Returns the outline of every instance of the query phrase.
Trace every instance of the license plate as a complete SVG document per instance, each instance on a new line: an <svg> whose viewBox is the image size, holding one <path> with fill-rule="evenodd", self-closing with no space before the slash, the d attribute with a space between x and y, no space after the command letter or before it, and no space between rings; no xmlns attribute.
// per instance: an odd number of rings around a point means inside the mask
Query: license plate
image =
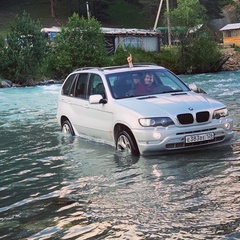
<svg viewBox="0 0 240 240"><path fill-rule="evenodd" d="M207 134L202 134L196 135L186 136L185 141L187 143L191 143L205 141L214 139L214 133L205 133Z"/></svg>

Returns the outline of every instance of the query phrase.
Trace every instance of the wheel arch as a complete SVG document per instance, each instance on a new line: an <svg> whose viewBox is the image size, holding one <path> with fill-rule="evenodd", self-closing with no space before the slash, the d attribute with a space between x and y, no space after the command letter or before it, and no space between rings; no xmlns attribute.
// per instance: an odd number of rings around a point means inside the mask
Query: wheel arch
<svg viewBox="0 0 240 240"><path fill-rule="evenodd" d="M134 135L129 127L121 123L117 123L114 127L114 141L115 145L116 145L118 134L123 131L126 131L131 137L134 142L134 143L137 148L137 154L139 154L139 149L136 139Z"/></svg>
<svg viewBox="0 0 240 240"><path fill-rule="evenodd" d="M60 122L62 128L62 126L64 121L67 120L70 122L70 121L64 114L62 117L61 115Z"/></svg>

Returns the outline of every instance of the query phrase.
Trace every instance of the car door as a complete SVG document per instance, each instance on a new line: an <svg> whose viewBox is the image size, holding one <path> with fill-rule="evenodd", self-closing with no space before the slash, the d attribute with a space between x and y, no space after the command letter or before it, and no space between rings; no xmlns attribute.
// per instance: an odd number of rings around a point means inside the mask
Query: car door
<svg viewBox="0 0 240 240"><path fill-rule="evenodd" d="M76 78L78 77L78 74L74 74L76 73L69 75L65 82L64 83L61 90L61 93L59 94L58 101L57 116L59 123L61 122L61 118L62 116L66 116L70 121L72 123L73 116L72 115L73 111L72 106L73 93L74 91Z"/></svg>
<svg viewBox="0 0 240 240"><path fill-rule="evenodd" d="M68 117L70 120L75 130L79 134L86 134L86 129L88 124L86 118L87 120L87 114L88 100L86 96L87 90L87 86L89 77L89 73L79 73L76 78L74 84L71 88L70 92L70 96L68 108L66 111L68 112Z"/></svg>
<svg viewBox="0 0 240 240"><path fill-rule="evenodd" d="M85 118L87 125L85 131L86 134L112 142L113 138L112 136L113 122L113 113L111 107L109 103L103 104L91 104L87 101L85 108L85 112L86 114ZM88 88L88 90L86 94L86 98L88 99L90 95L96 94L100 94L105 99L107 99L107 95L106 86L104 86L104 84L100 75L92 73L89 79Z"/></svg>

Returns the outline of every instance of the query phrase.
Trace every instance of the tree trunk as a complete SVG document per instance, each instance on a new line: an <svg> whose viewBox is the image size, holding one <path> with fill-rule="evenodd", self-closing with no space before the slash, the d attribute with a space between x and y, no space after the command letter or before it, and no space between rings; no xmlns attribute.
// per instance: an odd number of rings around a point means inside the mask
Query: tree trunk
<svg viewBox="0 0 240 240"><path fill-rule="evenodd" d="M55 0L50 0L51 10L51 17L54 18L56 17L55 12Z"/></svg>

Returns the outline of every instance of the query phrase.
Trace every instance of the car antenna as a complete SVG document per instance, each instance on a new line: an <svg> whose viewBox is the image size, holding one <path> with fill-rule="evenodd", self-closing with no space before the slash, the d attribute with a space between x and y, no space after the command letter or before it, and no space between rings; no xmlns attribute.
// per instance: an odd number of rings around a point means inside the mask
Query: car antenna
<svg viewBox="0 0 240 240"><path fill-rule="evenodd" d="M127 59L130 69L131 68L133 67L132 58L131 52Z"/></svg>

